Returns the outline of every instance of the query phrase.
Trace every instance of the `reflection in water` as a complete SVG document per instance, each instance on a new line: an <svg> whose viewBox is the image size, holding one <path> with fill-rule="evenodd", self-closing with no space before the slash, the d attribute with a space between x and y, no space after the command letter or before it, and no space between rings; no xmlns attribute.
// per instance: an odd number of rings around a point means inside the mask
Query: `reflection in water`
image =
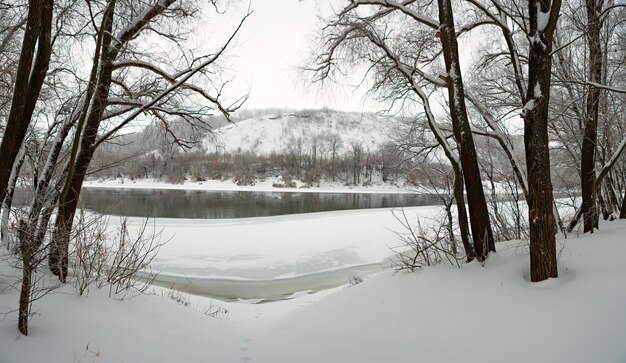
<svg viewBox="0 0 626 363"><path fill-rule="evenodd" d="M81 194L81 203L87 209L104 214L138 217L189 218L216 219L257 217L339 210L402 207L441 204L437 196L421 194L372 194L350 193L319 193L216 191L153 190L149 189L113 189L85 188Z"/></svg>

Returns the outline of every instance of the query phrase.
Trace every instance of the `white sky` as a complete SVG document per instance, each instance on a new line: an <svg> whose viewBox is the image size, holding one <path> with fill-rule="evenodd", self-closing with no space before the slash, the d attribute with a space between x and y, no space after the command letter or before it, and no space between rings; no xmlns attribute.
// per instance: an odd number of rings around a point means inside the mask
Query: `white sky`
<svg viewBox="0 0 626 363"><path fill-rule="evenodd" d="M330 108L349 111L377 111L376 105L364 99L362 90L356 90L350 86L337 86L330 90L326 87L323 91L316 85L311 85L307 76L297 69L303 65L311 45L311 40L318 26L317 17L322 13L328 13L331 9L328 1L304 0L251 0L250 5L253 13L246 21L234 46L230 50L226 66L234 75L234 80L230 90L232 94L244 94L249 90L249 98L243 108L268 108L272 107L291 108ZM224 15L210 15L209 21L198 30L205 34L201 37L207 42L217 33L223 38L234 28L248 8L248 1L234 1L227 7Z"/></svg>

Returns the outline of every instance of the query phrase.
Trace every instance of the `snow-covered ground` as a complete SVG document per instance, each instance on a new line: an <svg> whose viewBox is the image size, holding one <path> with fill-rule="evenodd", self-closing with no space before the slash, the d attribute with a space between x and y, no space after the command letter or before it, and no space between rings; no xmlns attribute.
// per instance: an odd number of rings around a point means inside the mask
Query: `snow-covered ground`
<svg viewBox="0 0 626 363"><path fill-rule="evenodd" d="M295 188L281 187L273 186L281 182L280 178L268 178L264 180L259 180L253 185L239 186L232 179L224 180L209 180L201 182L186 181L181 184L173 184L157 180L150 178L137 180L122 179L96 180L89 180L84 183L83 187L88 188L114 188L137 189L159 189L182 190L227 191L283 192L289 192L338 193L405 193L428 192L426 189L417 187L405 187L390 183L378 183L368 186L361 186L345 185L339 182L333 182L327 181L321 182L319 186L306 187L302 182L297 181Z"/></svg>
<svg viewBox="0 0 626 363"><path fill-rule="evenodd" d="M537 283L528 282L528 256L524 242L514 241L497 244L498 254L492 254L484 268L477 263L456 267L441 265L412 273L384 272L371 276L358 285L341 287L312 294L302 294L289 300L260 304L220 301L202 297L170 294L188 306L175 302L164 289L155 287L152 294L123 299L107 298L107 291L92 290L88 298L75 296L71 287L66 286L36 302L29 337L19 336L16 327L17 313L8 313L0 323L0 362L271 362L626 362L626 264L625 221L602 223L600 231L590 236L568 238L559 242L559 278ZM7 286L14 282L16 273L3 262L0 266L0 308L7 311L16 308L19 292ZM266 241L265 248L245 240L239 247L251 248L270 262L272 253L262 250L276 247L278 252L287 247L270 235L257 237ZM367 240L372 220L365 220L367 213L356 213L365 221L352 232L356 240ZM378 248L367 242L358 254L361 258L378 257ZM236 251L238 247L225 245L203 250L218 255ZM329 242L323 247L309 246L302 249L313 255L333 245ZM306 229L291 238L294 244L306 239L311 230ZM342 213L311 216L340 222ZM215 311L217 306L228 310L217 317L206 316L205 311ZM196 243L188 242L179 250L193 249ZM300 257L286 253L286 260ZM211 227L203 231L209 239Z"/></svg>
<svg viewBox="0 0 626 363"><path fill-rule="evenodd" d="M378 271L391 264L385 259L394 253L392 249L399 244L396 232L403 232L390 209L355 210L266 217L248 218L225 220L191 220L158 218L153 221L155 230L163 230L162 238L169 241L160 251L152 266L158 273L157 282L164 286L171 286L194 293L227 298L237 297L256 298L276 298L295 291L320 289L344 284L354 277L364 276ZM414 219L418 217L432 219L441 207L405 207L405 212ZM142 224L142 219L131 218L130 230ZM115 225L115 217L111 217L110 224Z"/></svg>

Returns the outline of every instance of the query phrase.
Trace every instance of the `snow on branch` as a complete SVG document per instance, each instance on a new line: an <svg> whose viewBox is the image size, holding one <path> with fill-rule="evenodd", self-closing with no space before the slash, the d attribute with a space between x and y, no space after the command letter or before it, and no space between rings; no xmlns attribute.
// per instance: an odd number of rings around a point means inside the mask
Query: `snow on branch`
<svg viewBox="0 0 626 363"><path fill-rule="evenodd" d="M402 63L398 54L397 54L383 41L372 32L367 29L362 29L370 41L385 53L386 56L393 62L395 66L405 78L412 91L420 98L430 128L436 140L442 147L447 158L452 162L454 162L460 165L460 161L459 157L454 151L448 142L446 136L437 123L434 115L431 109L428 96L416 81L413 70Z"/></svg>
<svg viewBox="0 0 626 363"><path fill-rule="evenodd" d="M189 68L174 75L170 74L153 63L137 60L125 60L115 63L114 69L128 68L131 67L140 68L148 70L164 79L171 84L175 84L177 83L176 79L183 75L188 74L193 68ZM219 107L220 107L217 97L212 96L200 87L191 83L185 83L180 85L179 89L188 89L199 95Z"/></svg>
<svg viewBox="0 0 626 363"><path fill-rule="evenodd" d="M626 136L621 142L612 156L600 170L595 174L597 175L596 180L596 189L600 185L602 180L616 163L626 148Z"/></svg>
<svg viewBox="0 0 626 363"><path fill-rule="evenodd" d="M208 66L214 63L226 50L240 30L246 20L252 12L248 12L241 20L237 27L224 44L216 53L184 74L181 79L177 80L173 83L165 90L148 102L145 102L130 115L116 126L107 132L97 140L94 146L95 147L108 139L129 123L154 106L174 91L184 86L190 78ZM225 117L229 118L231 112L239 108L241 104L245 101L245 97L237 101L232 105L228 107L223 106L217 97L211 97L214 101L215 105Z"/></svg>
<svg viewBox="0 0 626 363"><path fill-rule="evenodd" d="M407 6L416 1L413 0L401 2L389 0L355 0L346 10L351 10L361 5L377 5L388 8L396 9L418 22L431 28L436 30L440 26L438 21L420 13L412 8Z"/></svg>
<svg viewBox="0 0 626 363"><path fill-rule="evenodd" d="M146 7L124 28L116 34L114 42L111 48L112 55L111 59L115 59L116 55L127 42L135 38L141 31L144 27L150 23L150 21L162 13L171 5L177 1L175 0L158 0L151 6Z"/></svg>
<svg viewBox="0 0 626 363"><path fill-rule="evenodd" d="M586 84L591 86L609 91L619 93L626 93L626 88L622 88L614 87L609 86L595 82L591 82L587 81Z"/></svg>
<svg viewBox="0 0 626 363"><path fill-rule="evenodd" d="M516 24L523 29L512 14L505 10L504 6L497 0L490 0L499 14L496 14L478 0L466 0L471 4L482 12L487 17L493 21L489 22L485 22L485 24L494 24L500 28L508 49L508 55L511 61L515 77L515 83L518 89L522 103L526 103L526 93L527 91L524 84L524 77L522 68L522 64L513 35L513 32L507 23L507 19L511 19Z"/></svg>

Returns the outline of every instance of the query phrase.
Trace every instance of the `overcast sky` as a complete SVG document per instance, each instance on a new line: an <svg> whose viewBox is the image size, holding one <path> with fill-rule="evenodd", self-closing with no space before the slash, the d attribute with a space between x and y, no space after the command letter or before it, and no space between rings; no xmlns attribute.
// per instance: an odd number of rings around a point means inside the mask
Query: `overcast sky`
<svg viewBox="0 0 626 363"><path fill-rule="evenodd" d="M377 107L364 99L362 91L345 86L333 87L332 91L325 89L323 93L317 86L306 85L306 76L298 70L309 51L310 42L318 27L317 16L323 13L328 13L331 9L328 1L310 0L251 0L251 7L253 14L247 19L234 47L230 49L227 65L234 75L235 80L230 90L234 93L244 93L249 90L250 96L244 108L265 108L274 107L297 108L331 108L352 111L372 111ZM230 5L223 16L212 16L210 24L202 26L206 30L204 38L217 33L226 36L226 32L233 28L246 11L248 4L245 0Z"/></svg>

